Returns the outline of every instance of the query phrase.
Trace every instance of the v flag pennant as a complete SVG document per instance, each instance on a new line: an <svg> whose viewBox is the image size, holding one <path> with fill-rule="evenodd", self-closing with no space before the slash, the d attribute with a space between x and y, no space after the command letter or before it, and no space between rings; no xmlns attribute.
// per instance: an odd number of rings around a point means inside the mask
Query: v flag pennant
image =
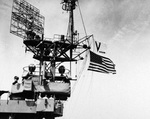
<svg viewBox="0 0 150 119"><path fill-rule="evenodd" d="M105 54L107 51L107 44L103 43L99 41L96 41L94 38L94 36L92 40L90 40L90 44L91 50L95 53L100 55L101 54Z"/></svg>
<svg viewBox="0 0 150 119"><path fill-rule="evenodd" d="M90 63L88 69L88 70L93 71L99 72L102 73L109 73L116 74L115 65L109 58L98 55L91 51L90 52Z"/></svg>
<svg viewBox="0 0 150 119"><path fill-rule="evenodd" d="M95 49L92 50L97 52L97 54L102 53L104 53L102 54L106 53L107 47L108 46L104 43L97 41L94 42L93 40L95 47L94 45Z"/></svg>

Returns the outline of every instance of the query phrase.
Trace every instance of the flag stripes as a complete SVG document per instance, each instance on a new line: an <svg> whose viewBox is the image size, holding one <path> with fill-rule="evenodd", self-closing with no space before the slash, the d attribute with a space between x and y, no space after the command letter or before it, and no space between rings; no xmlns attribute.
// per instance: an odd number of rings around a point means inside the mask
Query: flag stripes
<svg viewBox="0 0 150 119"><path fill-rule="evenodd" d="M115 66L115 65L109 58L101 56L96 54L91 51L90 52L90 64L88 68L88 70L99 72L104 73L111 73L115 74L116 73Z"/></svg>

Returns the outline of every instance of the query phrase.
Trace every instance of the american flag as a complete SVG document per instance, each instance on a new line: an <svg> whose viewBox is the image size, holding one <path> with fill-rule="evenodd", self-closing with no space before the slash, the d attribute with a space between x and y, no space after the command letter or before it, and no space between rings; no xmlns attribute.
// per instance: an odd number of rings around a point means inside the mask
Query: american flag
<svg viewBox="0 0 150 119"><path fill-rule="evenodd" d="M93 71L104 73L109 73L116 74L115 65L109 58L98 55L91 51L90 52L90 63L88 69L88 70Z"/></svg>

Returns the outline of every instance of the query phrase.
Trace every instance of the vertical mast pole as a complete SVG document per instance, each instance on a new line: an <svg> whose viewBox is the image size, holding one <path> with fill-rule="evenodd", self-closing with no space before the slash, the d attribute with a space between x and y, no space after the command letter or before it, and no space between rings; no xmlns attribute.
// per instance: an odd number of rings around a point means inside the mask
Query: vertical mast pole
<svg viewBox="0 0 150 119"><path fill-rule="evenodd" d="M42 42L42 46L40 50L41 50L40 59L40 66L39 71L40 81L40 85L43 85L43 80L44 72L44 68L45 68L43 64L44 63L43 58L43 50L44 52L43 42ZM44 40L44 34L42 34L42 41Z"/></svg>
<svg viewBox="0 0 150 119"><path fill-rule="evenodd" d="M71 6L70 15L70 28L71 42L71 46L73 44L74 32L74 15L73 17L74 13L73 15L74 6L75 2L74 4L74 0L71 0L71 3L70 8ZM72 47L70 50L70 57L72 60Z"/></svg>
<svg viewBox="0 0 150 119"><path fill-rule="evenodd" d="M56 44L54 44L54 49L53 49L54 51L53 56L53 60L51 62L52 71L53 77L53 81L55 81L55 69L56 71L55 67L56 63L55 65L56 52Z"/></svg>
<svg viewBox="0 0 150 119"><path fill-rule="evenodd" d="M74 40L74 13L73 11L75 8L76 3L75 5L76 0L70 0L70 32L71 42L71 46L73 44ZM70 60L72 60L72 54L73 56L72 51L72 47L70 50ZM70 63L70 76L71 74L71 61Z"/></svg>

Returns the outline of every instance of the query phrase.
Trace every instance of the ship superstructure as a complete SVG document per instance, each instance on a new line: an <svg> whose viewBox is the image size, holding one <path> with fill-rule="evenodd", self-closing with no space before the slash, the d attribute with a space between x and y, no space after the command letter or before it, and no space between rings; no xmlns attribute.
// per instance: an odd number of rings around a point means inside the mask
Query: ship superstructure
<svg viewBox="0 0 150 119"><path fill-rule="evenodd" d="M40 14L40 10L29 3L23 0L14 0L13 2L11 23L10 32L15 35L21 37L26 48L25 51L33 53L33 58L40 62L36 65L32 64L28 66L23 68L24 72L22 79L22 83L18 83L18 77L14 77L14 82L12 83L12 87L11 92L5 91L0 91L0 96L4 93L10 93L8 100L0 100L0 117L3 119L47 119L53 119L56 117L63 116L63 104L71 95L71 81L76 79L71 78L71 62L75 62L79 60L84 60L81 56L86 51L90 48L88 43L88 39L92 36L86 36L80 39L79 38L78 33L74 28L74 16L73 12L77 6L78 0L61 0L62 9L69 13L69 19L68 30L67 35L55 34L53 38L44 38L44 24L45 18ZM70 64L70 69L68 69L62 64L67 61L69 66Z"/></svg>

